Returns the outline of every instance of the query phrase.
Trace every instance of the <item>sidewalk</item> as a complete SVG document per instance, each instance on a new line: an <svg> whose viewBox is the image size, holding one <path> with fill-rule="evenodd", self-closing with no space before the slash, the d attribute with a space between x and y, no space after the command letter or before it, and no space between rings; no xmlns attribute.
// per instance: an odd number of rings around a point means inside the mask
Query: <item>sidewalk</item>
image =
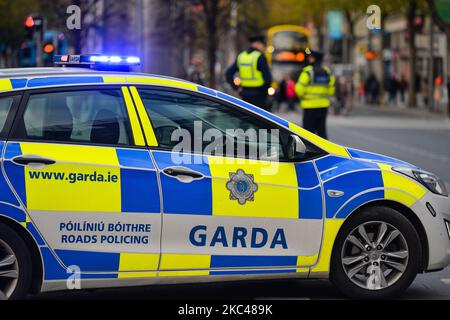
<svg viewBox="0 0 450 320"><path fill-rule="evenodd" d="M365 128L396 129L414 129L437 130L450 130L450 119L441 114L435 114L423 109L413 109L385 106L374 106L363 105L359 106L355 106L349 114L343 115L334 115L331 108L327 123L331 127ZM293 113L280 113L279 115L287 120L302 125L302 111Z"/></svg>
<svg viewBox="0 0 450 320"><path fill-rule="evenodd" d="M376 105L358 104L352 108L350 116L370 116L381 117L385 116L389 117L393 117L429 119L442 119L446 117L446 114L433 113L426 109L422 107L410 108L404 106L382 105Z"/></svg>

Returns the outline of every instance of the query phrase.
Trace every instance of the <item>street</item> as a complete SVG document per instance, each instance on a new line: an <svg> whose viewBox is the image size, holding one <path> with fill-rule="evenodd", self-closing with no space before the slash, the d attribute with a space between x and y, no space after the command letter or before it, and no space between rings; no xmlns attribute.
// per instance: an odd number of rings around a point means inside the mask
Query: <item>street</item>
<svg viewBox="0 0 450 320"><path fill-rule="evenodd" d="M435 117L429 118L393 113L366 107L354 110L350 116L342 117L331 116L329 120L329 139L343 145L379 153L398 158L415 164L438 175L447 182L450 188L450 175L450 120ZM337 292L328 280L284 280L282 281L265 281L251 282L169 286L158 286L141 288L109 289L103 290L40 294L37 299L340 299L345 298ZM440 272L418 275L415 281L402 297L404 299L450 299L450 267ZM301 114L287 115L281 115L288 120L301 124Z"/></svg>

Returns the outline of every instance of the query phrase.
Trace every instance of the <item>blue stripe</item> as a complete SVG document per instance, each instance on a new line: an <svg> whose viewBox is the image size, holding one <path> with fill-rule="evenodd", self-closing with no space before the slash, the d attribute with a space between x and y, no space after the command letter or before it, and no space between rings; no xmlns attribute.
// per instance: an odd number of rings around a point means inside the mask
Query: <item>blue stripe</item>
<svg viewBox="0 0 450 320"><path fill-rule="evenodd" d="M181 214L204 215L212 215L212 186L210 178L205 178L201 180L195 181L188 184L180 182L175 179L162 174L160 174L163 193L163 198L164 212L171 214Z"/></svg>
<svg viewBox="0 0 450 320"><path fill-rule="evenodd" d="M297 164L295 166L297 176L298 186L298 187L303 188L311 188L315 187L319 185L319 179L318 179L316 171L312 162L305 162L307 163L303 163Z"/></svg>
<svg viewBox="0 0 450 320"><path fill-rule="evenodd" d="M212 186L210 176L211 175L207 158L200 155L183 154L164 152L158 152L152 151L155 160L159 170L163 170L166 168L176 166L182 166L201 173L207 177L202 180L194 181L188 184L179 181L162 173L160 175L163 193L163 205L165 213L174 214L212 215ZM180 163L178 156L186 156L185 162Z"/></svg>
<svg viewBox="0 0 450 320"><path fill-rule="evenodd" d="M79 266L82 272L95 271L117 271L119 267L120 253L110 253L88 252L81 251L61 250L55 250L55 252L66 266L76 265Z"/></svg>
<svg viewBox="0 0 450 320"><path fill-rule="evenodd" d="M343 204L354 196L367 190L375 188L383 188L383 181L381 171L362 171L360 172L355 172L344 175L325 183L324 189L326 200L327 218L332 218ZM328 190L336 190L343 191L344 195L338 198L331 197L327 195Z"/></svg>
<svg viewBox="0 0 450 320"><path fill-rule="evenodd" d="M11 79L11 84L13 89L17 89L26 88L28 79Z"/></svg>
<svg viewBox="0 0 450 320"><path fill-rule="evenodd" d="M243 267L241 268L264 267L275 267L296 266L297 262L297 256L229 256L213 255L211 258L211 268L217 268L215 269L226 268L236 268Z"/></svg>
<svg viewBox="0 0 450 320"><path fill-rule="evenodd" d="M379 170L379 166L375 163L365 161L361 161L352 159L342 159L345 161L339 161L335 163L325 170L331 169L326 172L321 174L321 179L325 181L334 177L340 175L344 173L358 170L373 169Z"/></svg>
<svg viewBox="0 0 450 320"><path fill-rule="evenodd" d="M43 259L44 271L44 279L47 280L58 280L67 279L69 276L66 271L59 263L54 256L48 247L40 247L41 254Z"/></svg>
<svg viewBox="0 0 450 320"><path fill-rule="evenodd" d="M19 203L16 197L13 193L4 176L3 173L0 173L0 201L19 206ZM0 142L0 152L3 152L4 144L5 146L4 142Z"/></svg>
<svg viewBox="0 0 450 320"><path fill-rule="evenodd" d="M24 167L15 164L9 160L5 160L4 165L5 171L8 178L12 183L15 191L21 200L25 207L27 206L26 199L25 175L25 171ZM22 154L21 149L19 143L8 143L6 149L5 155L5 159L11 159Z"/></svg>
<svg viewBox="0 0 450 320"><path fill-rule="evenodd" d="M7 148L6 150L4 159L11 159L18 156L22 155L21 148L19 143L17 143L11 142L7 144Z"/></svg>
<svg viewBox="0 0 450 320"><path fill-rule="evenodd" d="M299 190L299 218L304 219L322 219L323 215L323 204L322 191L320 187L310 190Z"/></svg>
<svg viewBox="0 0 450 320"><path fill-rule="evenodd" d="M80 84L103 83L103 77L95 76L90 77L88 76L68 76L64 77L55 77L35 78L28 81L28 88L46 86L63 85Z"/></svg>
<svg viewBox="0 0 450 320"><path fill-rule="evenodd" d="M226 94L219 92L217 92L217 97L240 106L244 108L252 111L258 113L258 114L267 118L279 124L288 128L289 127L289 123L285 120L269 112L241 100Z"/></svg>
<svg viewBox="0 0 450 320"><path fill-rule="evenodd" d="M147 150L125 149L116 149L117 156L120 164L122 166L136 168L151 169L155 169L151 160L149 152Z"/></svg>
<svg viewBox="0 0 450 320"><path fill-rule="evenodd" d="M0 214L4 215L20 223L22 223L26 221L26 213L22 210L18 208L8 205L0 203Z"/></svg>
<svg viewBox="0 0 450 320"><path fill-rule="evenodd" d="M29 222L27 224L27 229L32 235L36 241L38 245L45 245L45 243L41 236L36 228L33 223Z"/></svg>
<svg viewBox="0 0 450 320"><path fill-rule="evenodd" d="M199 92L207 94L215 97L217 96L217 92L215 90L207 88L202 86L198 86L198 90Z"/></svg>
<svg viewBox="0 0 450 320"><path fill-rule="evenodd" d="M122 212L143 213L161 213L160 204L159 191L156 171L150 171L134 169L121 169L121 196Z"/></svg>
<svg viewBox="0 0 450 320"><path fill-rule="evenodd" d="M384 190L376 190L378 191L374 191L366 193L352 200L347 204L341 210L337 215L336 218L346 218L356 209L362 205L376 199L384 199Z"/></svg>
<svg viewBox="0 0 450 320"><path fill-rule="evenodd" d="M418 168L417 167L411 164L398 159L378 154L364 151L355 149L347 148L348 151L353 158L363 159L375 161L388 163L396 165L401 165L414 168Z"/></svg>

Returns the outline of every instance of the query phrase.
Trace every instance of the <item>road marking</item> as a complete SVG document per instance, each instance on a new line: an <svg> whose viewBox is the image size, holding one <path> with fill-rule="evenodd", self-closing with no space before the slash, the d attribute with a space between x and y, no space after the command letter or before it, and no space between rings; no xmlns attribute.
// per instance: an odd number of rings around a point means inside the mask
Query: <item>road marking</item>
<svg viewBox="0 0 450 320"><path fill-rule="evenodd" d="M443 278L439 280L441 281L441 282L447 285L450 285L450 279L446 278Z"/></svg>

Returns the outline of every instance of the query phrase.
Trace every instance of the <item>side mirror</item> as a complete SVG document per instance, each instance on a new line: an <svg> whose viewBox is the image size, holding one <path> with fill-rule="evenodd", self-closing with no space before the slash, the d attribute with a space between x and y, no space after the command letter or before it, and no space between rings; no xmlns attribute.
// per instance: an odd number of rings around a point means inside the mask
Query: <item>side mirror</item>
<svg viewBox="0 0 450 320"><path fill-rule="evenodd" d="M307 150L305 145L301 139L297 136L292 134L289 138L289 145L288 156L289 160L301 160L305 155Z"/></svg>

